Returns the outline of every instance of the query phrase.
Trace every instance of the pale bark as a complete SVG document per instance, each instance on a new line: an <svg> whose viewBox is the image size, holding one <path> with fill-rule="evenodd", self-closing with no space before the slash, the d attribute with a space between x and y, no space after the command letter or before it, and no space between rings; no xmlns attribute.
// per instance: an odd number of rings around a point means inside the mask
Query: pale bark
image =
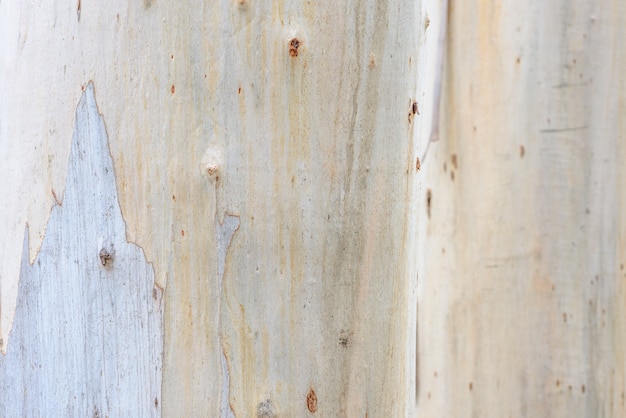
<svg viewBox="0 0 626 418"><path fill-rule="evenodd" d="M440 142L432 148L424 172L423 201L430 192L430 204L419 216L427 236L421 247L424 259L419 282L419 369L418 416L483 417L625 417L625 322L626 238L624 114L626 55L626 7L624 2L557 1L545 2L455 1L451 3Z"/></svg>
<svg viewBox="0 0 626 418"><path fill-rule="evenodd" d="M424 1L277 2L271 1L121 2L32 3L0 1L0 241L0 327L1 415L49 413L190 416L435 416L454 417L625 416L625 200L624 92L626 7L622 3L477 1ZM98 138L86 151L96 166L87 166L72 149L78 138ZM113 264L103 266L100 250L116 243ZM80 128L99 126L94 96L106 124L87 135ZM437 85L439 55L444 63L440 109ZM440 138L423 159L431 133L438 130ZM449 13L445 43L438 33ZM77 177L71 174L77 167L92 167Z"/></svg>
<svg viewBox="0 0 626 418"><path fill-rule="evenodd" d="M156 291L164 286L162 398L153 407L167 416L338 416L408 416L414 408L416 280L415 243L418 118L411 103L420 97L418 70L423 53L425 18L418 3L395 1L308 2L240 1L202 2L87 2L34 4L3 0L0 4L0 46L2 55L0 140L3 177L0 192L7 199L0 216L3 233L0 252L3 348L10 359L14 344L40 333L24 326L8 338L13 316L39 305L17 296L20 260L42 260L65 272L72 262L43 254L46 243L60 240L50 226L67 200L66 170L77 162L70 152L75 107L91 79L105 123L126 237L119 242L143 251L154 272ZM90 322L89 310L101 297L95 291L94 300L74 300L77 320ZM141 337L116 324L125 343L137 347ZM80 228L86 248L98 249L99 237ZM101 267L93 262L76 275L96 278ZM51 342L29 340L22 350L45 350ZM50 286L72 278L51 273L40 278ZM75 411L92 411L91 399L81 399ZM140 292L136 300L146 308L155 302ZM104 387L96 375L90 388L101 394ZM22 268L20 287L29 282L28 266ZM14 394L30 383L12 380ZM151 348L158 349L160 334L153 330ZM28 251L23 250L23 232L28 222ZM102 293L111 282L91 283ZM111 268L132 271L132 267L115 262ZM116 309L129 309L119 300L112 301ZM71 360L70 352L58 354L59 360ZM56 298L42 294L51 307ZM51 313L62 317L69 314L60 309ZM142 280L151 285L151 271ZM141 360L159 363L148 355ZM65 380L74 373L66 368Z"/></svg>

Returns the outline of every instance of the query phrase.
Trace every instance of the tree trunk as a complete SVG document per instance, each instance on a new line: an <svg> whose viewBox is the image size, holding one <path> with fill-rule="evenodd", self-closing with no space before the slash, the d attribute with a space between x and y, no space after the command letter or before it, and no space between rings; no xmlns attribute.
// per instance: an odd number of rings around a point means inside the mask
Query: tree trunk
<svg viewBox="0 0 626 418"><path fill-rule="evenodd" d="M423 170L424 181L421 200L430 202L419 215L424 234L418 296L419 339L418 416L541 417L625 417L625 322L626 238L624 114L626 55L624 48L626 8L623 2L562 1L552 2L455 1L451 2L442 106L441 140L433 147Z"/></svg>
<svg viewBox="0 0 626 418"><path fill-rule="evenodd" d="M83 2L34 5L3 0L0 4L0 43L4 60L1 79L0 126L3 181L0 192L7 200L0 217L3 232L1 259L2 338L3 416L49 414L63 416L309 416L408 416L414 409L416 281L415 244L417 130L414 110L426 19L417 3L396 1L300 2L247 1L193 2L184 7L169 2Z"/></svg>

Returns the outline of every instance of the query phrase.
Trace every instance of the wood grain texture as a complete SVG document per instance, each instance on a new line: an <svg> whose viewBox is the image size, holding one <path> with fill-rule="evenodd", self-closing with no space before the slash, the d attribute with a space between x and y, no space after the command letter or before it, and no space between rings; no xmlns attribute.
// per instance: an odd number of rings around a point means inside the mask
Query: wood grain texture
<svg viewBox="0 0 626 418"><path fill-rule="evenodd" d="M146 260L142 249L126 240L125 226L119 206L113 169L104 123L96 105L93 85L89 83L78 105L64 200L52 209L41 248L33 264L29 264L27 229L24 239L21 273L16 315L6 355L0 355L0 417L72 416L95 417L117 416L156 417L161 415L161 391L163 332L163 306L162 291L155 285L153 268Z"/></svg>

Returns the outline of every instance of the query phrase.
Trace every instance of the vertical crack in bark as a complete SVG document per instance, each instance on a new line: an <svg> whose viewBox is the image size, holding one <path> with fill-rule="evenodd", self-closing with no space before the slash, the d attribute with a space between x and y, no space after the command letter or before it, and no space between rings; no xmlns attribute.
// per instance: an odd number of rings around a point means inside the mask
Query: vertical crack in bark
<svg viewBox="0 0 626 418"><path fill-rule="evenodd" d="M223 294L223 281L227 254L232 238L239 227L240 223L238 216L226 214L222 223L216 222L218 253L218 283L219 287L218 310L219 319L218 322L219 333L218 331L219 344L221 351L222 387L220 405L220 418L234 418L234 414L229 402L229 397L230 375L225 347L222 340L221 319L221 302Z"/></svg>

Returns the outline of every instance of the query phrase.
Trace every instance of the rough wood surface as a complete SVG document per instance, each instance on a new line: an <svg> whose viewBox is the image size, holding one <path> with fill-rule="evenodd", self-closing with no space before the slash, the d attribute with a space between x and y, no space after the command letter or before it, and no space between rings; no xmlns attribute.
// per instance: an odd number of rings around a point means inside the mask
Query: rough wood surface
<svg viewBox="0 0 626 418"><path fill-rule="evenodd" d="M163 300L160 288L155 286L153 268L146 260L142 249L126 240L125 224L120 210L105 127L95 102L93 85L89 83L78 106L64 200L52 209L41 248L33 263L29 265L27 229L24 240L16 315L6 355L0 355L0 416L134 417L160 416L163 336Z"/></svg>

